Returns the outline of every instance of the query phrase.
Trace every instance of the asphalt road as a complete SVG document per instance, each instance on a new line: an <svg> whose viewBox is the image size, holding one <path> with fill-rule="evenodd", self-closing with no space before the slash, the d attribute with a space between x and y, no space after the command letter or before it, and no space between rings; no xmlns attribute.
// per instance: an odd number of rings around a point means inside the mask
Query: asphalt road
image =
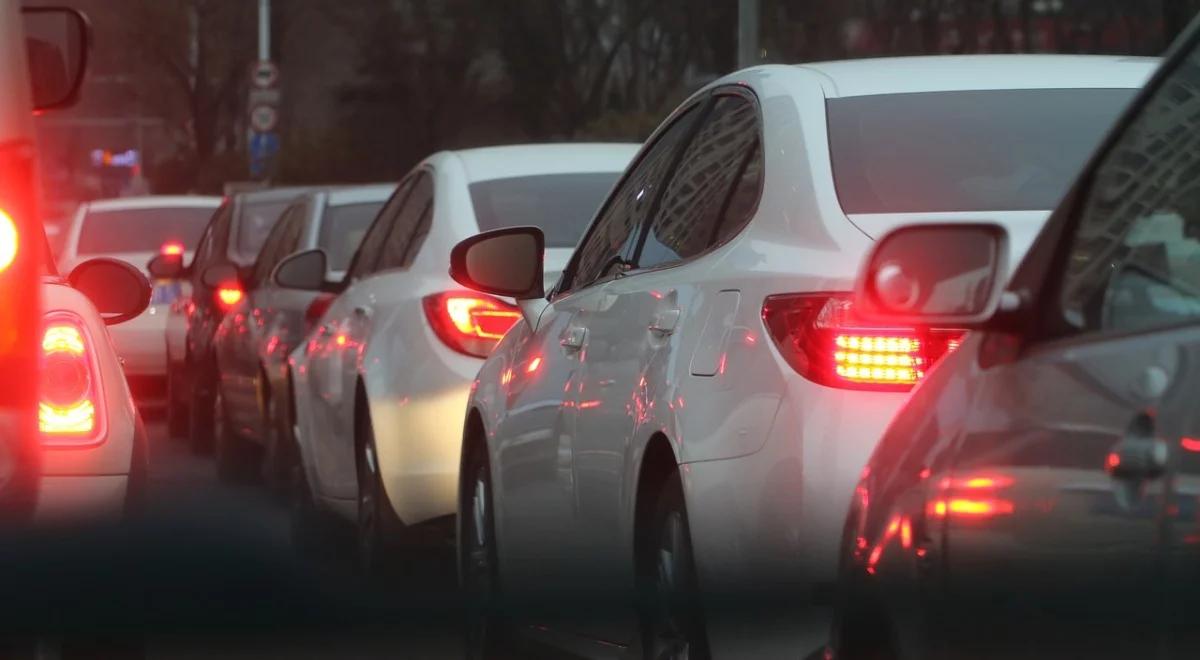
<svg viewBox="0 0 1200 660"><path fill-rule="evenodd" d="M145 515L147 544L151 566L137 575L168 576L165 587L141 586L148 593L151 640L146 651L153 660L187 660L202 658L372 659L377 658L463 658L461 620L449 558L410 565L402 575L366 581L353 564L350 526L322 557L299 557L291 545L287 504L258 484L224 484L217 480L212 458L194 455L182 440L168 438L162 423L150 423L152 469ZM756 635L751 658L795 658L821 646L828 627L827 611L782 618L767 635ZM522 657L555 657L553 653L531 648ZM797 654L796 634L801 635L803 653ZM124 562L136 565L144 558Z"/></svg>

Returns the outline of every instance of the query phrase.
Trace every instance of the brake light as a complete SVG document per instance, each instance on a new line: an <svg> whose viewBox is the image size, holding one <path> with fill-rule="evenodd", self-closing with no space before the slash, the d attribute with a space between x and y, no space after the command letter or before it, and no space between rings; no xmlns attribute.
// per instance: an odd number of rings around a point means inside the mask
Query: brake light
<svg viewBox="0 0 1200 660"><path fill-rule="evenodd" d="M179 256L184 254L184 246L178 242L167 242L160 248L160 253L165 256Z"/></svg>
<svg viewBox="0 0 1200 660"><path fill-rule="evenodd" d="M102 427L101 391L95 354L83 322L74 315L61 312L48 316L43 333L41 347L42 367L40 381L38 421L43 443L60 445L85 444L99 437Z"/></svg>
<svg viewBox="0 0 1200 660"><path fill-rule="evenodd" d="M218 306L224 312L228 312L240 302L244 298L244 293L240 287L236 285L224 285L217 288L215 295Z"/></svg>
<svg viewBox="0 0 1200 660"><path fill-rule="evenodd" d="M521 319L521 314L518 308L500 299L477 293L463 291L434 294L424 298L424 307L427 318L436 335L450 348L461 353L477 357L486 357L510 328Z"/></svg>
<svg viewBox="0 0 1200 660"><path fill-rule="evenodd" d="M869 390L909 390L939 360L960 343L964 331L894 326L876 326L862 322L854 316L851 301L847 294L786 294L767 297L762 312L765 325L783 356L796 371L813 382L832 387Z"/></svg>
<svg viewBox="0 0 1200 660"><path fill-rule="evenodd" d="M16 226L12 218L4 210L0 209L0 272L6 271L16 258L18 243L18 234Z"/></svg>
<svg viewBox="0 0 1200 660"><path fill-rule="evenodd" d="M313 326L323 317L335 298L334 294L320 294L311 301L305 312L305 322L310 329Z"/></svg>

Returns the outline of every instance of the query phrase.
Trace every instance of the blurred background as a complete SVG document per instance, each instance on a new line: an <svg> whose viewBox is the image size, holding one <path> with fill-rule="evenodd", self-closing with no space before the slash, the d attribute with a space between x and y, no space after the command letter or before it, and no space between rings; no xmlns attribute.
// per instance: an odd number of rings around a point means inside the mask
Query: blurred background
<svg viewBox="0 0 1200 660"><path fill-rule="evenodd" d="M1160 54L1200 5L1194 0L271 0L268 54L277 75L265 81L272 110L254 124L252 102L259 43L258 3L246 0L72 0L94 20L95 39L89 76L78 107L39 119L46 219L50 231L83 200L146 193L222 193L231 181L269 181L273 184L394 180L425 155L442 148L563 139L643 140L662 116L691 91L719 75L749 64L908 54L1026 52Z"/></svg>

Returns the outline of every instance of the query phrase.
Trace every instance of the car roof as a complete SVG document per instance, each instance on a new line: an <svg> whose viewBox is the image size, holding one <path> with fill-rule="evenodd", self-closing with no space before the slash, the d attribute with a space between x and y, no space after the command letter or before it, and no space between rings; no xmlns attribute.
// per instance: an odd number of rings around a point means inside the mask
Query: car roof
<svg viewBox="0 0 1200 660"><path fill-rule="evenodd" d="M153 195L149 196L128 197L96 200L87 203L88 210L94 212L114 211L119 210L186 207L207 208L217 208L221 203L223 198L216 196L184 195Z"/></svg>
<svg viewBox="0 0 1200 660"><path fill-rule="evenodd" d="M235 196L239 201L252 203L257 202L289 201L303 194L314 191L318 191L329 186L294 186L239 192Z"/></svg>
<svg viewBox="0 0 1200 660"><path fill-rule="evenodd" d="M328 193L327 204L334 206L362 203L379 202L386 201L396 189L396 183L383 183L357 186L348 186L333 188Z"/></svg>
<svg viewBox="0 0 1200 660"><path fill-rule="evenodd" d="M1160 58L1145 57L1080 55L955 55L875 58L798 64L794 66L823 75L827 96L839 97L943 91L1009 89L1098 88L1138 88L1147 81L1160 62Z"/></svg>
<svg viewBox="0 0 1200 660"><path fill-rule="evenodd" d="M561 143L557 144L530 144L489 147L461 150L450 152L460 160L469 182L545 174L605 172L623 172L642 145L633 143Z"/></svg>

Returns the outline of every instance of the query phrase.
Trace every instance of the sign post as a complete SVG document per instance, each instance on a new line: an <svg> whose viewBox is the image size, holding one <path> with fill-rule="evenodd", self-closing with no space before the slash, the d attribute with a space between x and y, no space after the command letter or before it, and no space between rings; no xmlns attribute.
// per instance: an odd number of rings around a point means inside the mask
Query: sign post
<svg viewBox="0 0 1200 660"><path fill-rule="evenodd" d="M274 158L279 149L278 129L280 93L278 87L280 77L278 67L271 61L259 60L252 65L250 79L251 85L248 98L250 137L249 141L250 173L254 179L263 179L273 171Z"/></svg>

